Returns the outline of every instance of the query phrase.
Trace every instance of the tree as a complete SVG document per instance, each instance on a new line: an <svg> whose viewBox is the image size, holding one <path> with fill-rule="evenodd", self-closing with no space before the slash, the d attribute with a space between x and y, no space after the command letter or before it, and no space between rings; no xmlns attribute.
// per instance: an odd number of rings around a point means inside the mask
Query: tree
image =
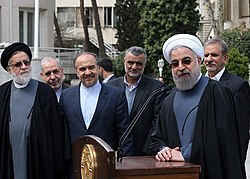
<svg viewBox="0 0 250 179"><path fill-rule="evenodd" d="M84 48L86 51L90 51L90 47L89 36L87 23L85 15L84 6L84 0L80 0L80 10L82 23L83 27L84 35L84 39L85 39L83 43L84 43Z"/></svg>
<svg viewBox="0 0 250 179"><path fill-rule="evenodd" d="M229 50L228 57L229 55L229 60L226 66L226 67L228 71L241 77L246 80L250 79L249 78L249 72L248 61L249 61L248 57L241 53L239 51L237 48L232 48Z"/></svg>
<svg viewBox="0 0 250 179"><path fill-rule="evenodd" d="M100 22L98 10L96 0L91 0L93 9L94 16L95 26L97 36L99 47L99 57L102 58L106 57L105 49L104 44L103 36L102 34Z"/></svg>
<svg viewBox="0 0 250 179"><path fill-rule="evenodd" d="M214 10L212 6L212 4L210 0L204 0L204 6L207 8L208 12L209 19L211 24L212 28L214 31L215 36L217 36L219 33L219 29L216 21L214 17Z"/></svg>
<svg viewBox="0 0 250 179"><path fill-rule="evenodd" d="M250 60L250 50L249 52L250 46L250 29L247 29L243 24L243 26L233 29L228 29L222 32L221 37L227 44L229 48L236 48L240 51L239 52L247 56L248 58Z"/></svg>
<svg viewBox="0 0 250 179"><path fill-rule="evenodd" d="M204 0L204 6L207 8L210 22L213 30L214 30L214 35L215 37L219 37L222 32L223 32L224 28L224 15L223 0L219 0L217 1L217 5L218 9L214 9L210 0ZM219 11L218 12L217 22L215 19L215 11Z"/></svg>
<svg viewBox="0 0 250 179"><path fill-rule="evenodd" d="M146 68L145 73L154 75L157 70L157 61L161 58L163 58L162 53L162 47L165 41L171 36L175 34L182 33L196 34L199 28L199 23L200 17L199 13L197 9L198 4L197 4L196 0L156 0L149 0L151 1L140 0L139 4L141 15L141 19L139 24L142 31L144 42L144 47L148 54L148 60ZM164 80L172 84L171 76L169 68L165 64L164 71Z"/></svg>
<svg viewBox="0 0 250 179"><path fill-rule="evenodd" d="M62 39L61 32L58 22L57 18L54 12L54 24L57 36L57 46L62 47L64 47Z"/></svg>
<svg viewBox="0 0 250 179"><path fill-rule="evenodd" d="M140 46L142 46L143 42L141 31L139 27L140 14L139 9L137 5L136 0L116 0L115 8L116 10L117 22L116 26L117 32L116 36L117 40L117 46L118 50L122 51L130 47L135 45Z"/></svg>

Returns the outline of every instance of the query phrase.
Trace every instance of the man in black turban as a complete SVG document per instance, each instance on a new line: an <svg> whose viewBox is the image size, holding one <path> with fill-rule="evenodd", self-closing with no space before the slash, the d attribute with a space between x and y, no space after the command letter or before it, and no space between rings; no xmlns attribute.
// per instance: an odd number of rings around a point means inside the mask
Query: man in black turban
<svg viewBox="0 0 250 179"><path fill-rule="evenodd" d="M32 58L32 54L30 48L25 44L21 42L17 42L15 43L14 43L10 45L6 48L5 49L2 54L1 57L1 64L4 69L7 70L8 63L10 59L14 53L20 51L25 52L28 56L30 61Z"/></svg>
<svg viewBox="0 0 250 179"><path fill-rule="evenodd" d="M1 66L12 75L13 79L0 86L0 173L0 178L17 179L51 179L66 178L66 161L70 156L70 145L69 138L64 116L60 110L54 91L48 85L31 78L31 65L32 54L30 48L24 43L17 42L12 44L5 49L1 56Z"/></svg>

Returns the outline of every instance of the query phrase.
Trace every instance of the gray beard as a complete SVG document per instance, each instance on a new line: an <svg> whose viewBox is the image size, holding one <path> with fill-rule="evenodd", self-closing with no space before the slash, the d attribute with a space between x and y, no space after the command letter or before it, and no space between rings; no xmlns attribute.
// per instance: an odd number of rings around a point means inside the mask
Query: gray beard
<svg viewBox="0 0 250 179"><path fill-rule="evenodd" d="M194 68L192 72L191 72L189 77L185 78L180 78L176 75L173 74L173 71L172 73L174 82L175 82L176 86L177 89L185 91L185 90L189 90L193 88L197 82L199 78L200 74L200 67L198 66Z"/></svg>
<svg viewBox="0 0 250 179"><path fill-rule="evenodd" d="M31 75L30 71L28 75L15 75L13 72L12 75L14 82L20 85L24 85L28 84L29 80L30 82L31 76Z"/></svg>

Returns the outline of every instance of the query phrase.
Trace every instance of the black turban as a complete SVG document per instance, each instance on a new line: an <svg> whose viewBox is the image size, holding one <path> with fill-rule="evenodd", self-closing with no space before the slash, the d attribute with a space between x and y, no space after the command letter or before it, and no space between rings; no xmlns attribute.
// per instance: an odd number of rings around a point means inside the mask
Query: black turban
<svg viewBox="0 0 250 179"><path fill-rule="evenodd" d="M3 68L7 71L8 62L11 57L12 57L13 53L17 52L18 51L22 51L26 53L29 57L30 60L32 60L32 54L30 48L25 44L21 42L18 42L14 43L5 48L1 55L1 64Z"/></svg>

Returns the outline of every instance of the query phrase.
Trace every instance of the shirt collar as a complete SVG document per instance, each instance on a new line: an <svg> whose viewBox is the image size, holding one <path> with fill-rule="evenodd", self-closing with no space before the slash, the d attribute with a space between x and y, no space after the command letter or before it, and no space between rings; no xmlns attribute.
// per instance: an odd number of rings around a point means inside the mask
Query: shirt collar
<svg viewBox="0 0 250 179"><path fill-rule="evenodd" d="M84 90L100 90L101 89L101 85L98 79L97 82L97 83L90 87L85 87L81 82L81 86L80 87Z"/></svg>
<svg viewBox="0 0 250 179"><path fill-rule="evenodd" d="M137 82L131 85L127 82L125 75L124 77L124 82L129 91L131 91L136 88L137 88L138 85L141 79L141 76Z"/></svg>
<svg viewBox="0 0 250 179"><path fill-rule="evenodd" d="M221 77L225 70L225 67L217 73L214 77L209 77L208 72L206 72L205 76L209 78L214 80L219 81Z"/></svg>
<svg viewBox="0 0 250 179"><path fill-rule="evenodd" d="M104 82L102 83L107 83L109 79L113 76L115 75L113 74L110 75L102 81Z"/></svg>

